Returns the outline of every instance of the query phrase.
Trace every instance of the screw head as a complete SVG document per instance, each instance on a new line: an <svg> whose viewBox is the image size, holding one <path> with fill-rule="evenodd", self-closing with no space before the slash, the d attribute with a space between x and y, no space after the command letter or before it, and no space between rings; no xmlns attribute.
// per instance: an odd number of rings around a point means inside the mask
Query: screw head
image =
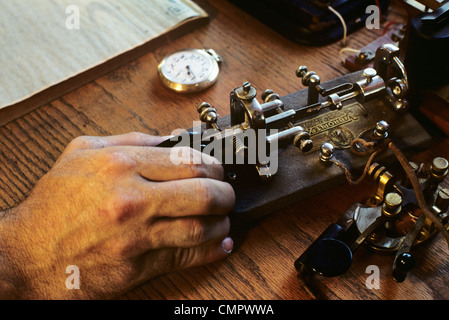
<svg viewBox="0 0 449 320"><path fill-rule="evenodd" d="M210 108L211 106L210 104L206 102L204 102L200 103L197 107L198 114L199 113L201 114L206 108Z"/></svg>
<svg viewBox="0 0 449 320"><path fill-rule="evenodd" d="M333 155L334 151L334 146L330 143L323 143L321 146L321 154L327 157L329 157Z"/></svg>
<svg viewBox="0 0 449 320"><path fill-rule="evenodd" d="M308 79L308 84L314 86L312 85L316 85L320 84L321 79L320 78L317 74L312 74Z"/></svg>
<svg viewBox="0 0 449 320"><path fill-rule="evenodd" d="M449 170L448 171L449 165L448 161L444 158L440 157L437 157L433 159L432 164L430 168L431 175L436 179L439 181L443 180L446 176Z"/></svg>
<svg viewBox="0 0 449 320"><path fill-rule="evenodd" d="M250 91L252 87L250 83L249 82L245 82L242 87L243 87L243 92L246 94L248 94Z"/></svg>
<svg viewBox="0 0 449 320"><path fill-rule="evenodd" d="M397 86L394 86L393 90L392 90L395 96L397 96L397 97L401 95L402 91L400 86L399 85L395 85Z"/></svg>
<svg viewBox="0 0 449 320"><path fill-rule="evenodd" d="M382 213L387 219L391 220L396 217L401 211L401 207L402 199L401 195L395 192L390 192L392 193L388 193L385 197L384 204L382 209Z"/></svg>
<svg viewBox="0 0 449 320"><path fill-rule="evenodd" d="M265 103L270 102L276 100L280 100L280 96L276 93L272 92L274 91L270 89L268 89L264 91L261 96L262 99Z"/></svg>
<svg viewBox="0 0 449 320"><path fill-rule="evenodd" d="M250 82L247 81L243 83L242 87L238 88L236 91L237 95L240 99L249 100L253 99L256 95L256 89L253 87L252 86Z"/></svg>
<svg viewBox="0 0 449 320"><path fill-rule="evenodd" d="M447 160L445 158L441 157L437 157L433 159L432 164L432 170L436 172L441 173L447 170L449 166L449 164Z"/></svg>
<svg viewBox="0 0 449 320"><path fill-rule="evenodd" d="M235 181L237 178L237 174L233 172L229 172L227 175L227 178L232 181Z"/></svg>
<svg viewBox="0 0 449 320"><path fill-rule="evenodd" d="M375 56L375 54L373 51L369 50L364 50L366 51L362 51L356 56L356 60L361 63L365 64L373 60Z"/></svg>
<svg viewBox="0 0 449 320"><path fill-rule="evenodd" d="M397 193L393 192L392 193L388 193L385 198L385 203L388 207L392 208L396 208L401 205L402 201L402 197Z"/></svg>
<svg viewBox="0 0 449 320"><path fill-rule="evenodd" d="M274 93L274 91L270 89L268 89L264 91L261 96L261 97L264 102L267 98L269 96Z"/></svg>
<svg viewBox="0 0 449 320"><path fill-rule="evenodd" d="M375 69L371 68L366 68L363 72L363 74L366 78L368 83L370 83L372 82L372 78L376 76L377 75L377 71Z"/></svg>
<svg viewBox="0 0 449 320"><path fill-rule="evenodd" d="M320 161L326 164L329 164L331 159L332 159L334 152L334 147L331 143L325 142L327 143L323 143L320 148Z"/></svg>
<svg viewBox="0 0 449 320"><path fill-rule="evenodd" d="M388 131L390 127L390 126L387 122L382 120L382 121L377 122L375 127L374 136L380 138L386 138L388 135Z"/></svg>
<svg viewBox="0 0 449 320"><path fill-rule="evenodd" d="M441 188L438 192L435 204L442 212L448 211L447 210L449 207L449 190L445 188Z"/></svg>
<svg viewBox="0 0 449 320"><path fill-rule="evenodd" d="M210 111L206 114L205 119L204 123L205 122L214 123L217 121L217 115L215 111Z"/></svg>
<svg viewBox="0 0 449 320"><path fill-rule="evenodd" d="M296 76L300 78L304 77L304 76L308 71L307 67L305 66L300 66L296 71Z"/></svg>
<svg viewBox="0 0 449 320"><path fill-rule="evenodd" d="M313 141L309 139L306 139L301 141L300 146L301 151L305 153L306 152L310 151L313 147Z"/></svg>
<svg viewBox="0 0 449 320"><path fill-rule="evenodd" d="M303 152L307 152L311 150L313 147L313 142L314 141L310 140L310 135L309 133L304 131L305 132L301 132L296 135L293 140L293 144L297 147Z"/></svg>

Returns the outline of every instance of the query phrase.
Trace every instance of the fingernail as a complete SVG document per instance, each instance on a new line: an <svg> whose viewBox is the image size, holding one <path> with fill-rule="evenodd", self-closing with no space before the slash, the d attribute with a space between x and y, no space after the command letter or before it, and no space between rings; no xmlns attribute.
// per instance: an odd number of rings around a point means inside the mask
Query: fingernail
<svg viewBox="0 0 449 320"><path fill-rule="evenodd" d="M231 253L233 249L234 245L232 238L228 237L223 240L222 245L223 250L227 253Z"/></svg>

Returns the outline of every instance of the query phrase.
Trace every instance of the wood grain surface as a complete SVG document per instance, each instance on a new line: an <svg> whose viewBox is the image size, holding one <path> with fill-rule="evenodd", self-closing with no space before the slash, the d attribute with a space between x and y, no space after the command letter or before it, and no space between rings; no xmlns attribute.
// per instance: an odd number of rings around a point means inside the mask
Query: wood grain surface
<svg viewBox="0 0 449 320"><path fill-rule="evenodd" d="M319 74L324 82L347 73L339 59L340 44L336 43L326 47L309 47L296 44L282 37L226 1L218 0L198 1L211 15L211 22L206 26L165 45L10 123L0 129L0 211L15 206L26 198L36 182L48 171L70 141L80 135L109 135L137 131L158 135L166 135L178 128L190 128L197 117L196 105L207 100L223 115L229 115L229 92L248 80L259 90L271 89L283 96L304 88L294 73L298 65L305 65ZM353 203L364 201L374 186L369 180L358 186L343 185L292 205L232 232L236 247L233 254L223 261L159 277L120 297L121 299L312 299L297 278L293 263L328 225L335 222ZM394 256L374 254L364 248L357 250L351 270L336 278L317 277L316 285L322 299L449 299L449 250L440 234L416 251L417 265L403 283L396 283L390 275ZM165 55L182 48L213 48L224 58L220 80L211 88L199 94L182 95L169 91L158 80L157 65ZM449 139L438 134L430 150L412 156L415 161L430 161L436 156L449 156ZM381 35L383 31L363 29L349 37L349 47L361 48ZM367 289L365 282L369 275L365 271L370 264L380 267L380 289ZM382 25L391 19L405 18L400 7L394 5Z"/></svg>

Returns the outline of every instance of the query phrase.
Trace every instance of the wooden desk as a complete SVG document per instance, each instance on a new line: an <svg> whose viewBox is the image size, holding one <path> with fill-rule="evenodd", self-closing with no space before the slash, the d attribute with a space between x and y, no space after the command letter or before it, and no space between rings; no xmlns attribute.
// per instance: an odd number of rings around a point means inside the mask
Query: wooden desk
<svg viewBox="0 0 449 320"><path fill-rule="evenodd" d="M318 73L324 82L347 73L340 63L338 55L340 47L339 43L320 48L302 46L288 41L226 1L206 0L201 2L213 17L210 24L168 44L22 117L0 129L0 209L14 206L24 200L37 181L50 169L69 141L80 135L109 135L137 131L158 135L167 135L177 128L190 128L197 117L196 105L204 100L212 103L222 116L229 114L229 91L249 80L258 90L273 89L282 96L304 88L294 74L298 65L306 65ZM325 228L332 223L355 202L364 200L370 188L369 183L356 187L344 185L274 213L240 230L234 231L235 252L224 261L171 274L154 279L122 297L124 299L311 299L297 279L293 263ZM320 279L319 286L327 299L449 299L449 266L447 245L439 235L416 252L417 264L404 283L398 284L391 278L392 256L373 255L363 248L357 251L353 265L347 273L337 278ZM221 75L216 85L205 92L185 96L171 92L163 87L157 78L157 65L165 55L180 48L214 48L224 59ZM449 157L449 138L439 138L432 148L414 157L415 161L428 161L439 155ZM381 35L382 30L364 30L349 37L349 46L361 48ZM380 269L380 290L367 289L365 282L369 275L365 271L368 265L377 265ZM391 15L399 15L394 9Z"/></svg>

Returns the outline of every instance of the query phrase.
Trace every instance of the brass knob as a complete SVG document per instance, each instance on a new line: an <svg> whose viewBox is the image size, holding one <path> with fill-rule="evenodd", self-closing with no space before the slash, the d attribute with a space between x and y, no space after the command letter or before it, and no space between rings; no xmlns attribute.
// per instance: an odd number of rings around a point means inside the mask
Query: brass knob
<svg viewBox="0 0 449 320"><path fill-rule="evenodd" d="M209 103L205 102L203 102L197 106L197 110L199 114L199 118L202 122L206 123L209 128L211 127L215 129L218 129L217 123L218 117L216 109L212 107Z"/></svg>
<svg viewBox="0 0 449 320"><path fill-rule="evenodd" d="M293 144L303 152L307 152L311 150L313 147L313 142L314 141L310 140L310 135L309 133L304 131L304 132L299 133L295 136L293 140Z"/></svg>
<svg viewBox="0 0 449 320"><path fill-rule="evenodd" d="M261 96L262 99L265 103L270 102L276 100L280 100L280 96L272 90L270 89L268 89L264 91Z"/></svg>
<svg viewBox="0 0 449 320"><path fill-rule="evenodd" d="M392 193L388 193L385 197L384 203L382 209L382 214L390 221L397 217L397 216L401 211L402 196L397 193L393 192Z"/></svg>
<svg viewBox="0 0 449 320"><path fill-rule="evenodd" d="M443 188L438 191L437 197L435 201L435 205L443 212L447 211L447 210L449 207L449 190L444 188Z"/></svg>
<svg viewBox="0 0 449 320"><path fill-rule="evenodd" d="M306 74L308 71L307 67L305 66L300 66L296 71L296 76L300 78L303 78Z"/></svg>
<svg viewBox="0 0 449 320"><path fill-rule="evenodd" d="M449 166L448 162L445 158L439 157L433 159L432 164L430 168L430 171L433 177L438 180L443 180L446 175L447 175Z"/></svg>
<svg viewBox="0 0 449 320"><path fill-rule="evenodd" d="M308 72L308 68L304 66L300 66L296 71L296 75L298 78L302 78L302 84L305 86L315 86L320 84L321 80L319 76L314 72L312 71Z"/></svg>
<svg viewBox="0 0 449 320"><path fill-rule="evenodd" d="M377 71L375 69L371 68L368 68L363 71L363 75L365 76L366 80L367 83L371 83L373 78L377 75Z"/></svg>
<svg viewBox="0 0 449 320"><path fill-rule="evenodd" d="M253 87L252 86L250 82L244 82L242 86L236 90L237 96L241 99L246 100L250 100L254 98L256 96L257 92L255 88Z"/></svg>

